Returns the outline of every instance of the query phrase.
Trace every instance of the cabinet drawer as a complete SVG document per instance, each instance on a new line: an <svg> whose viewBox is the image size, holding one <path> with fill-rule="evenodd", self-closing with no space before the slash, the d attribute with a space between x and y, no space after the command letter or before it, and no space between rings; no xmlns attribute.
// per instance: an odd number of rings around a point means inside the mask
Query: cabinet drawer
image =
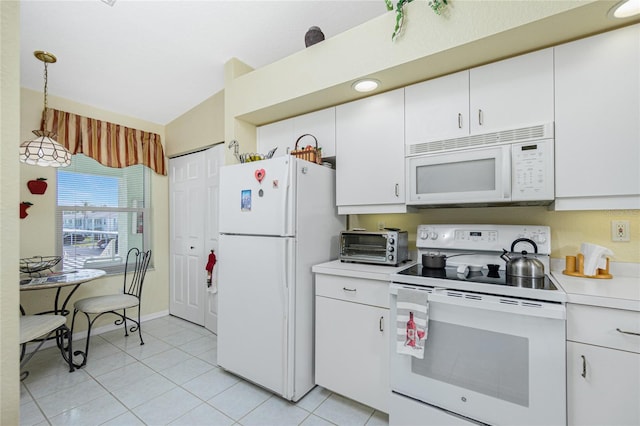
<svg viewBox="0 0 640 426"><path fill-rule="evenodd" d="M622 332L640 333L640 312L626 310L606 308L585 305L567 304L567 340L640 353L640 335L626 334Z"/></svg>
<svg viewBox="0 0 640 426"><path fill-rule="evenodd" d="M379 281L349 277L333 276L316 274L316 295L357 303L359 303L386 308L389 308L389 283L385 281Z"/></svg>

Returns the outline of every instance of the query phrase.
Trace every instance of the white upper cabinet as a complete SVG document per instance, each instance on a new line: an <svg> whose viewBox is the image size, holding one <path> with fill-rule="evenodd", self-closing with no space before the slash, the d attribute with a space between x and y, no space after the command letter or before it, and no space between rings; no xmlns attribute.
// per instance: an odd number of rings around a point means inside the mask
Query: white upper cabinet
<svg viewBox="0 0 640 426"><path fill-rule="evenodd" d="M288 150L292 150L295 142L293 138L293 118L284 120L261 126L257 128L257 152L261 154L266 155L271 149L277 148L273 156L274 157L279 157L287 154Z"/></svg>
<svg viewBox="0 0 640 426"><path fill-rule="evenodd" d="M553 67L553 50L549 48L471 69L469 74L470 96L470 134L477 134L524 127L552 122L554 118Z"/></svg>
<svg viewBox="0 0 640 426"><path fill-rule="evenodd" d="M336 197L339 214L378 213L397 213L406 212L405 198L404 155L404 89L399 89L340 105L336 107Z"/></svg>
<svg viewBox="0 0 640 426"><path fill-rule="evenodd" d="M334 157L336 148L336 126L335 107L325 109L302 115L293 118L293 137L294 144L302 135L309 134L313 135L318 140L318 147L322 148L321 152L323 157ZM307 145L314 145L313 138L306 136L300 140L299 149Z"/></svg>
<svg viewBox="0 0 640 426"><path fill-rule="evenodd" d="M556 210L633 209L640 209L640 25L635 25L555 47L556 143Z"/></svg>
<svg viewBox="0 0 640 426"><path fill-rule="evenodd" d="M300 136L307 134L313 135L318 141L317 145L321 149L323 157L335 157L335 107L329 108L298 116L288 119L261 126L257 128L257 145L258 153L266 154L272 149L277 147L274 157L285 155L290 151L294 149L296 142ZM299 141L299 149L309 145L316 146L313 137L306 136Z"/></svg>
<svg viewBox="0 0 640 426"><path fill-rule="evenodd" d="M426 142L435 141L512 129L553 122L554 118L553 89L553 52L551 48L504 60L406 87L406 144L411 145Z"/></svg>
<svg viewBox="0 0 640 426"><path fill-rule="evenodd" d="M405 142L409 145L432 141L450 139L469 135L469 73L467 70L409 86L405 89L405 117L406 125Z"/></svg>

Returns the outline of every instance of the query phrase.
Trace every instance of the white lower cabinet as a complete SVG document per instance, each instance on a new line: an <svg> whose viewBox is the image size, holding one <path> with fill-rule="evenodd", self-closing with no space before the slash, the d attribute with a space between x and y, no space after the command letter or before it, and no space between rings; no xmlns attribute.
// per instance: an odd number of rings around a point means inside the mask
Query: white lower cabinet
<svg viewBox="0 0 640 426"><path fill-rule="evenodd" d="M389 413L389 323L388 282L354 278L316 274L316 333L315 356L315 376L317 384L339 394L386 413Z"/></svg>
<svg viewBox="0 0 640 426"><path fill-rule="evenodd" d="M567 407L568 425L640 425L640 336L629 333L640 333L640 312L581 305L567 304L567 311Z"/></svg>

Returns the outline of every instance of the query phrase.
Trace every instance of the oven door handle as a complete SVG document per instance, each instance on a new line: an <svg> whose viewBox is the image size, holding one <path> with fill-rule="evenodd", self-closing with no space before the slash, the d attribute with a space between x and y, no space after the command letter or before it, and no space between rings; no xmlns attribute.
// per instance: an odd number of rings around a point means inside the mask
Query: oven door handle
<svg viewBox="0 0 640 426"><path fill-rule="evenodd" d="M566 320L566 310L565 306L561 304L551 303L497 296L486 296L471 294L468 295L464 293L442 289L436 289L433 293L428 296L429 303L440 303L463 307L495 311L513 314L563 320Z"/></svg>

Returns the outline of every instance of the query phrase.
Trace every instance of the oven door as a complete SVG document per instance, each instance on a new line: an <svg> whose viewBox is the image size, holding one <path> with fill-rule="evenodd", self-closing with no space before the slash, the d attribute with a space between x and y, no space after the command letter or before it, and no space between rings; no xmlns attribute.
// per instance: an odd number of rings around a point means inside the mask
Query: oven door
<svg viewBox="0 0 640 426"><path fill-rule="evenodd" d="M438 154L410 157L406 160L408 191L407 204L416 205L460 204L502 202L511 201L511 157L509 144L495 147L461 151L443 154Z"/></svg>
<svg viewBox="0 0 640 426"><path fill-rule="evenodd" d="M493 425L566 425L565 364L565 306L560 304L426 287L415 287L393 283L391 287L391 325L396 324L400 335L405 318L397 318L396 301L398 287L411 288L429 291L429 309L428 332L423 359L397 353L391 344L391 387L394 392L471 419ZM389 418L394 418L393 406Z"/></svg>

